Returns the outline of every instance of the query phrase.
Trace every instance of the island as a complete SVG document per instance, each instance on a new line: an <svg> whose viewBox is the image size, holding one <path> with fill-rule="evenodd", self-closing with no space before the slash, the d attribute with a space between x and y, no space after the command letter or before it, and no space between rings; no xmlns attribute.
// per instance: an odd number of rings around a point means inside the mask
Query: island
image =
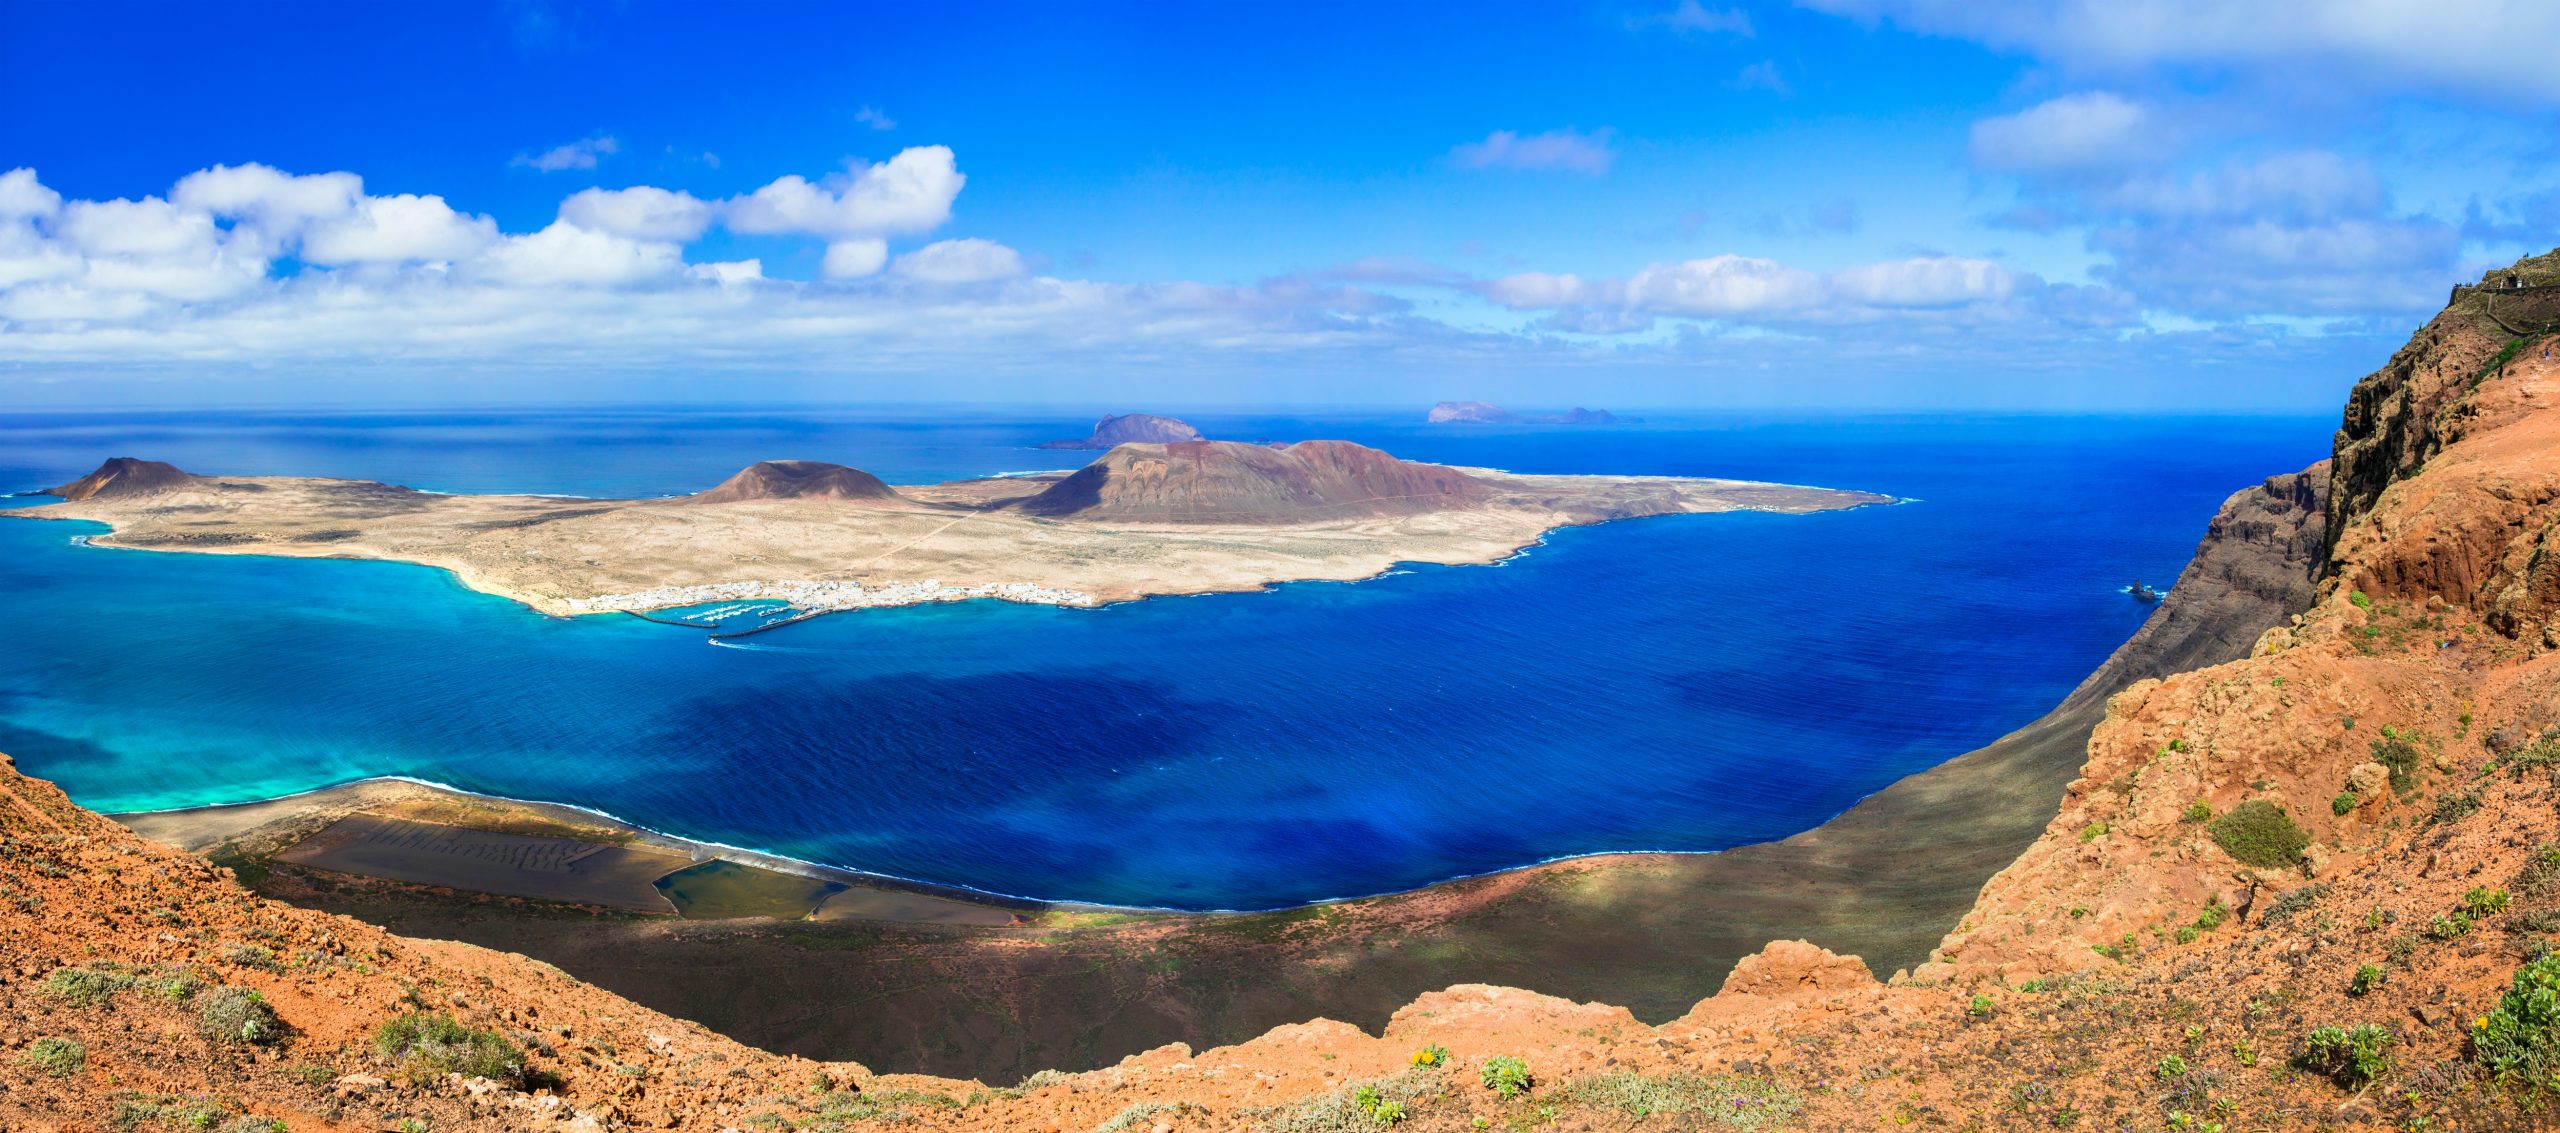
<svg viewBox="0 0 2560 1133"><path fill-rule="evenodd" d="M1406 461L1357 443L1315 440L1283 445L1198 441L1119 444L1077 471L897 487L844 464L797 460L762 462L688 497L613 500L531 495L449 495L365 480L194 475L160 462L121 457L50 493L62 503L0 512L2 516L99 521L112 530L90 540L98 547L402 561L448 569L465 585L559 616L679 609L713 603L784 602L789 616L980 598L1082 607L1145 597L1257 590L1285 581L1368 579L1406 562L1458 565L1499 561L1558 527L1658 515L1745 510L1802 513L1895 502L1875 493L1721 479L1582 475L1525 475Z"/></svg>
<svg viewBox="0 0 2560 1133"><path fill-rule="evenodd" d="M1122 415L1107 415L1099 419L1088 438L1045 442L1037 447L1044 450L1107 450L1121 443L1148 443L1163 444L1193 442L1206 439L1197 428L1179 419L1151 414L1135 413Z"/></svg>
<svg viewBox="0 0 2560 1133"><path fill-rule="evenodd" d="M1562 414L1524 416L1497 405L1479 401L1442 401L1433 406L1426 419L1429 424L1544 424L1567 425L1612 425L1632 421L1607 411L1575 407Z"/></svg>

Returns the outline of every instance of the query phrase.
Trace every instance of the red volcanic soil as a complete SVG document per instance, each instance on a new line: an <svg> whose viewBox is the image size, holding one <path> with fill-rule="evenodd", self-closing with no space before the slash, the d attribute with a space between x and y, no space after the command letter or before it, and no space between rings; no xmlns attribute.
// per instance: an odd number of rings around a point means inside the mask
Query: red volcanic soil
<svg viewBox="0 0 2560 1133"><path fill-rule="evenodd" d="M1408 514L1478 506L1495 494L1494 486L1451 468L1403 461L1377 449L1342 441L1310 441L1275 447L1232 442L1201 441L1167 445L1124 444L1019 506L1033 515L1139 522L1214 523L1284 523Z"/></svg>

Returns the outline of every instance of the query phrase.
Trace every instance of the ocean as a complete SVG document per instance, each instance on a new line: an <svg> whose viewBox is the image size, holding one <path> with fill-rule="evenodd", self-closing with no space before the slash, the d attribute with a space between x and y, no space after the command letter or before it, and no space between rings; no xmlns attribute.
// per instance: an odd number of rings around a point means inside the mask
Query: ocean
<svg viewBox="0 0 2560 1133"><path fill-rule="evenodd" d="M411 565L158 553L77 546L97 524L0 520L0 752L101 812L259 800L385 774L592 808L655 830L880 874L1021 897L1184 909L1257 909L1384 892L1571 855L1630 850L1714 851L1812 828L1886 784L1987 742L2047 711L2148 614L2122 588L2173 579L2221 498L2326 455L2334 417L1687 416L1607 428L1422 426L1418 412L1281 415L1185 414L1222 439L1355 439L1409 458L1535 472L1703 475L1864 489L1909 502L1826 514L1671 516L1564 530L1499 566L1406 566L1375 579L1072 610L980 602L832 615L732 643L626 616L552 619ZM758 458L849 463L897 483L1074 466L1084 455L1029 446L1086 432L1091 417L906 409L0 415L0 491L60 484L119 454L163 460L197 473L350 476L453 492L661 495L699 490Z"/></svg>

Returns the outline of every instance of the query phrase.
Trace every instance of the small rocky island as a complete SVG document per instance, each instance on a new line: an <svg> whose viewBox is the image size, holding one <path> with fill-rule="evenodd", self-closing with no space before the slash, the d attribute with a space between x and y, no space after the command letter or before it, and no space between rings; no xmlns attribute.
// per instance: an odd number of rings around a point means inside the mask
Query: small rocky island
<svg viewBox="0 0 2560 1133"><path fill-rule="evenodd" d="M1282 445L1198 440L1118 444L1076 472L893 486L858 468L810 459L758 462L699 494L654 499L602 500L516 495L449 495L376 482L316 478L196 476L161 462L119 457L50 492L64 502L0 514L106 523L96 545L158 550L405 561L449 569L465 584L557 615L670 609L712 602L780 601L803 613L981 598L1082 607L1148 596L1256 590L1281 581L1368 579L1401 562L1457 564L1498 561L1556 527L1666 514L1750 510L1799 513L1893 502L1877 494L1727 480L1665 477L1520 475L1408 461L1350 441L1311 441Z"/></svg>
<svg viewBox="0 0 2560 1133"><path fill-rule="evenodd" d="M1120 415L1106 415L1097 422L1090 436L1082 439L1045 442L1037 447L1044 450L1106 450L1123 443L1169 444L1205 440L1202 433L1186 422L1171 417L1139 413Z"/></svg>
<svg viewBox="0 0 2560 1133"><path fill-rule="evenodd" d="M1622 418L1608 411L1575 407L1564 413L1552 415L1521 415L1494 404L1478 401L1443 401L1434 405L1427 416L1427 424L1539 424L1562 425L1610 425L1630 422L1634 419Z"/></svg>

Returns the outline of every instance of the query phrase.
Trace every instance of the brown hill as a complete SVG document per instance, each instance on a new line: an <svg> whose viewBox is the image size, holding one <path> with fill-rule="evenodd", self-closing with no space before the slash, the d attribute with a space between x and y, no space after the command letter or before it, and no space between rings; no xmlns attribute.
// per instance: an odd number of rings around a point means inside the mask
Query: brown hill
<svg viewBox="0 0 2560 1133"><path fill-rule="evenodd" d="M1194 427L1176 418L1147 414L1106 415L1098 421L1090 436L1080 440L1047 442L1037 447L1050 450L1106 450L1124 443L1170 444L1201 441L1206 438Z"/></svg>
<svg viewBox="0 0 2560 1133"><path fill-rule="evenodd" d="M117 456L106 461L91 473L65 485L40 493L74 501L103 497L139 496L180 489L190 485L197 479L167 463Z"/></svg>
<svg viewBox="0 0 2560 1133"><path fill-rule="evenodd" d="M783 460L759 462L746 468L713 488L686 498L689 502L706 504L795 499L822 499L875 502L895 502L903 499L894 489L867 472L841 465L815 461Z"/></svg>
<svg viewBox="0 0 2560 1133"><path fill-rule="evenodd" d="M1280 446L1206 441L1167 445L1124 444L1018 506L1035 515L1109 521L1199 523L1291 523L1413 513L1477 506L1495 494L1495 487L1451 468L1403 461L1377 449L1341 441L1310 441Z"/></svg>

